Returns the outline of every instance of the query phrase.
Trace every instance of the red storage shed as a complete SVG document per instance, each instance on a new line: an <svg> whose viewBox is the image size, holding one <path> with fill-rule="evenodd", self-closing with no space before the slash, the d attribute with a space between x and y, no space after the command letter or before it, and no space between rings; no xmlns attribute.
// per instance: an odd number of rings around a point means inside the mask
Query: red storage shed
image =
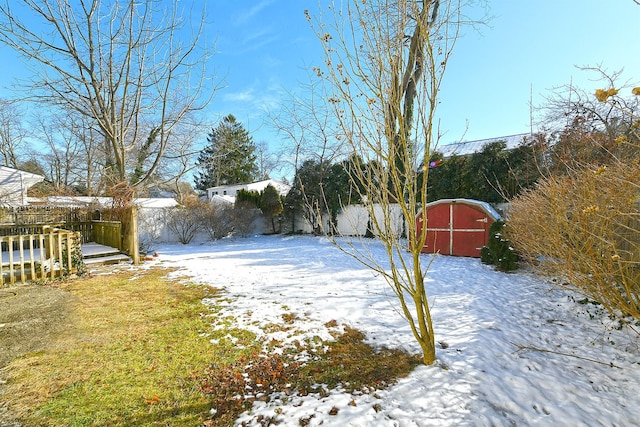
<svg viewBox="0 0 640 427"><path fill-rule="evenodd" d="M425 243L422 249L422 253L439 253L445 255L449 255L473 257L480 257L480 249L487 244L489 237L489 228L494 221L501 219L500 215L487 203L475 200L465 199L442 199L428 204L416 216L418 234L422 232L422 227L427 226Z"/></svg>

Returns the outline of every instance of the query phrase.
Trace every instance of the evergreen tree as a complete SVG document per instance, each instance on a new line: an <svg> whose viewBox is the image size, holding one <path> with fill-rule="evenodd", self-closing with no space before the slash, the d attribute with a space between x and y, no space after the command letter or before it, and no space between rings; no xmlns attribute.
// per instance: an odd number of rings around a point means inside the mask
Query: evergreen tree
<svg viewBox="0 0 640 427"><path fill-rule="evenodd" d="M512 271L518 269L518 262L519 258L512 246L511 242L503 236L505 224L501 219L493 222L489 229L489 240L487 246L481 247L481 261L486 264L490 264L495 265L498 270L503 271Z"/></svg>
<svg viewBox="0 0 640 427"><path fill-rule="evenodd" d="M428 181L427 202L448 198L452 198L469 197L463 190L466 177L463 173L466 162L466 157L454 155L444 160L440 153L436 153L430 160L435 162L440 161L437 165L430 170L428 174Z"/></svg>
<svg viewBox="0 0 640 427"><path fill-rule="evenodd" d="M307 160L297 169L291 191L287 194L284 207L288 215L302 215L314 228L315 233L322 232L320 224L327 225L323 217L328 213L329 227L336 227L337 216L345 205L361 203L361 189L357 188L357 183L349 177L356 167L367 170L367 165L362 165L362 159L358 156L353 156L340 162L332 163L326 160L320 161L312 159Z"/></svg>
<svg viewBox="0 0 640 427"><path fill-rule="evenodd" d="M238 208L249 207L254 209L260 207L261 194L254 190L249 190L241 189L236 193L235 202L235 207Z"/></svg>
<svg viewBox="0 0 640 427"><path fill-rule="evenodd" d="M329 214L333 226L337 226L337 217L344 205L361 203L361 192L356 188L354 188L354 183L351 179L349 173L349 169L354 167L353 163L358 161L361 165L363 160L356 156L351 158L331 165L327 172L327 174L322 183L323 197L326 206L324 207Z"/></svg>
<svg viewBox="0 0 640 427"><path fill-rule="evenodd" d="M434 153L430 160L439 163L428 172L428 202L448 198L467 198L480 200L492 203L499 203L504 202L514 197L525 189L533 187L540 176L539 163L537 156L540 150L538 146L542 143L535 138L511 150L506 150L506 145L504 141L499 141L488 144L480 151L467 156L452 156L444 159L441 153Z"/></svg>
<svg viewBox="0 0 640 427"><path fill-rule="evenodd" d="M274 234L279 232L275 220L278 216L282 214L283 210L282 198L275 187L269 184L262 192L260 196L260 208L265 216L270 219L272 227L272 231Z"/></svg>
<svg viewBox="0 0 640 427"><path fill-rule="evenodd" d="M247 130L230 114L224 118L220 124L207 137L208 144L200 154L196 163L200 170L195 177L195 185L198 190L205 191L210 187L250 182L256 180L258 173L256 146Z"/></svg>
<svg viewBox="0 0 640 427"><path fill-rule="evenodd" d="M486 144L481 151L474 153L466 159L465 169L462 171L465 178L464 190L466 198L481 200L487 202L496 203L505 202L500 189L501 185L507 181L509 174L509 165L507 161L508 154L505 141L497 141Z"/></svg>

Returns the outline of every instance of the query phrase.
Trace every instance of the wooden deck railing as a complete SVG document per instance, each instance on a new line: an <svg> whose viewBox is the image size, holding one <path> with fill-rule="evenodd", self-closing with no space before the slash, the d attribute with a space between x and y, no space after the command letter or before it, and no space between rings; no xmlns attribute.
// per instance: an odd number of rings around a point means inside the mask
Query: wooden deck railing
<svg viewBox="0 0 640 427"><path fill-rule="evenodd" d="M57 247L57 240L63 237L54 237L55 242L49 243L49 232L54 226L68 233L76 232L78 246L83 243L93 242L116 248L131 255L135 264L139 262L138 253L137 226L130 225L130 230L136 230L129 233L127 240L123 235L123 227L120 221L106 221L93 218L121 218L122 213L112 209L72 208L63 208L34 206L12 208L0 208L0 247L3 253L3 259L0 268L0 286L4 283L23 282L33 277L51 277L55 274L63 275L61 271L70 263L59 265L60 261L51 261L50 248ZM44 260L54 264L54 270L41 271ZM135 208L131 208L129 223L135 224ZM20 269L21 257L24 261ZM41 248L45 248L43 256Z"/></svg>
<svg viewBox="0 0 640 427"><path fill-rule="evenodd" d="M80 238L79 233L67 230L50 227L43 227L42 232L33 234L0 236L0 244L2 259L0 263L0 284L13 284L17 282L24 283L29 280L39 279L44 280L61 277L78 271L73 260L73 250L79 250Z"/></svg>
<svg viewBox="0 0 640 427"><path fill-rule="evenodd" d="M120 222L116 221L104 221L95 220L91 221L74 222L65 224L42 224L20 225L0 225L0 236L6 237L11 236L17 237L19 235L35 235L43 233L43 229L47 227L56 227L71 231L78 232L82 243L94 242L113 247L122 250L122 227ZM17 238L14 242L14 249L17 249Z"/></svg>

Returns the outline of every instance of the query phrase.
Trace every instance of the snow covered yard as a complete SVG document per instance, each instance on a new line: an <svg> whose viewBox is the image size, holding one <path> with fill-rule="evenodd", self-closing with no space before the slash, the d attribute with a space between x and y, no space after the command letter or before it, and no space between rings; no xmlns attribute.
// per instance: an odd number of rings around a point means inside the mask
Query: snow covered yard
<svg viewBox="0 0 640 427"><path fill-rule="evenodd" d="M280 397L268 403L256 402L251 413L244 414L238 421L258 426L257 416L274 416L285 425L298 426L303 419L308 425L347 426L494 426L512 425L631 426L640 424L640 341L635 333L610 327L612 322L593 304L578 304L581 297L549 285L542 279L527 273L506 274L498 272L474 259L440 256L433 262L427 280L438 347L438 362L433 366L422 366L393 386L370 393L352 395L337 389L324 397L317 395ZM313 336L331 339L327 323L332 320L363 330L371 344L419 353L406 321L399 314L394 296L383 280L323 239L310 237L273 237L259 236L248 239L226 240L204 245L169 245L158 248L162 265L180 268L174 275L191 277L193 281L225 289L228 300L219 317L234 316L241 327L256 332L259 337L274 338L287 343ZM295 331L274 330L266 326L284 323L283 314L294 314ZM383 262L385 253L375 240L366 242Z"/></svg>

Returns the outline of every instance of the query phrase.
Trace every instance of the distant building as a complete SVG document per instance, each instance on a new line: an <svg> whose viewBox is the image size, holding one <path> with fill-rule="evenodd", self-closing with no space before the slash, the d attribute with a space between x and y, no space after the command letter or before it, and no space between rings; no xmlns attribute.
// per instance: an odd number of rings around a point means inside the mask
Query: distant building
<svg viewBox="0 0 640 427"><path fill-rule="evenodd" d="M28 204L27 193L28 188L44 180L44 176L4 166L0 166L0 205L5 206L23 206Z"/></svg>
<svg viewBox="0 0 640 427"><path fill-rule="evenodd" d="M290 185L270 179L246 184L237 184L212 187L207 189L207 196L209 201L217 201L230 203L234 203L237 193L241 190L262 192L269 185L273 186L278 191L280 195L286 195L289 191L291 187Z"/></svg>
<svg viewBox="0 0 640 427"><path fill-rule="evenodd" d="M443 154L444 159L454 155L459 156L467 156L482 151L486 145L496 142L503 141L506 143L506 149L509 150L513 149L521 145L525 142L525 138L530 136L529 132L521 134L479 140L459 142L436 146L433 151Z"/></svg>

